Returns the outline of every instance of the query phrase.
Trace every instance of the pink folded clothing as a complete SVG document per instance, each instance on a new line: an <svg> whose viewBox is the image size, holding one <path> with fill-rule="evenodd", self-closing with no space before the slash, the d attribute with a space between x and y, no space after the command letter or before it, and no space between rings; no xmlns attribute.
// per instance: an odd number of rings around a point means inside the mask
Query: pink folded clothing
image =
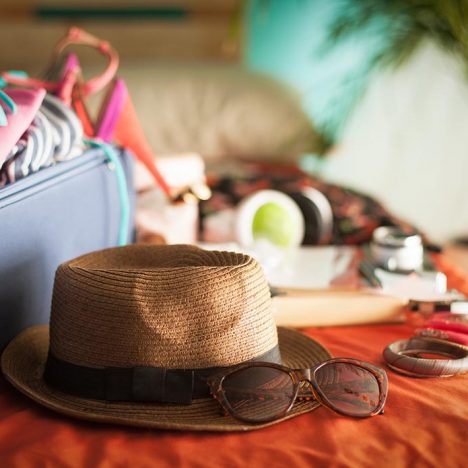
<svg viewBox="0 0 468 468"><path fill-rule="evenodd" d="M8 114L8 124L0 128L0 167L21 137L31 124L41 105L46 93L45 89L32 89L6 88L2 90L16 103L17 110L15 114Z"/></svg>
<svg viewBox="0 0 468 468"><path fill-rule="evenodd" d="M68 108L59 98L47 93L30 126L15 144L0 168L0 188L19 180L41 169L62 161L69 160L83 153L83 130L80 121L72 109Z"/></svg>

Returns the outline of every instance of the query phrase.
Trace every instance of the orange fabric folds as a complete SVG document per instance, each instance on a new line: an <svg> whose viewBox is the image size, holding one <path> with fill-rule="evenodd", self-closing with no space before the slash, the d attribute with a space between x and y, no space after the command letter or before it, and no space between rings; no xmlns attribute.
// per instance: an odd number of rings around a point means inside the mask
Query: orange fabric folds
<svg viewBox="0 0 468 468"><path fill-rule="evenodd" d="M323 407L304 415L265 429L248 433L230 433L224 434L157 431L91 424L62 417L35 404L9 386L4 380L0 380L0 458L3 466L24 468L42 466L90 466L227 467L277 467L292 466L376 467L436 466L459 467L466 465L466 442L468 434L467 376L444 379L413 379L389 372L389 394L384 415L361 420L338 416ZM380 325L314 329L307 329L306 333L326 346L334 356L354 357L384 366L381 351L389 342L409 337L414 329L408 325ZM466 287L466 278L459 274L451 275L452 285ZM453 272L452 267L444 261L444 268Z"/></svg>

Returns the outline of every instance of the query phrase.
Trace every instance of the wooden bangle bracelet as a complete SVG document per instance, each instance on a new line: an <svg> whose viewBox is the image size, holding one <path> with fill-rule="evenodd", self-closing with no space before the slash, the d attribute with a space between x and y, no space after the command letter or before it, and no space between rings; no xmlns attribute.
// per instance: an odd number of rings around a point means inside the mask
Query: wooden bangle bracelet
<svg viewBox="0 0 468 468"><path fill-rule="evenodd" d="M421 337L413 337L407 340L403 340L392 343L385 348L383 355L388 367L400 373L415 377L442 377L451 376L468 372L468 347L438 339ZM422 356L428 354L447 357L451 359L430 359Z"/></svg>

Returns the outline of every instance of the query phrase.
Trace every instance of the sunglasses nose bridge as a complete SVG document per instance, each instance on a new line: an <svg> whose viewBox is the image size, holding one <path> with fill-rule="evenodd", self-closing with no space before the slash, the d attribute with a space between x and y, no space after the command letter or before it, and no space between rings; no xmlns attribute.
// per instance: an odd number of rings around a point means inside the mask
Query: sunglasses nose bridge
<svg viewBox="0 0 468 468"><path fill-rule="evenodd" d="M316 395L311 380L304 378L303 378L298 382L299 388L298 397L300 398L307 399L309 398L316 399Z"/></svg>

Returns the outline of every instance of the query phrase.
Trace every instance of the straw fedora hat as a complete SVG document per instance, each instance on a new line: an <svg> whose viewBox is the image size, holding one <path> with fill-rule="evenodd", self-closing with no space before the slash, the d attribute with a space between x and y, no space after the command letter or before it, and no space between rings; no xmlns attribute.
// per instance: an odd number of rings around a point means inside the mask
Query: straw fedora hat
<svg viewBox="0 0 468 468"><path fill-rule="evenodd" d="M193 246L157 246L135 245L95 252L60 265L55 277L50 324L29 328L16 337L3 352L1 363L4 376L16 388L40 404L60 413L86 420L167 429L225 431L258 429L274 423L254 425L243 423L221 413L218 403L208 395L197 394L193 378L197 371L234 365L251 360L282 362L289 367L309 367L330 357L328 352L314 340L296 331L276 327L273 320L269 288L259 264L247 255L228 252L206 251ZM285 419L313 410L319 405L313 401L297 402Z"/></svg>

